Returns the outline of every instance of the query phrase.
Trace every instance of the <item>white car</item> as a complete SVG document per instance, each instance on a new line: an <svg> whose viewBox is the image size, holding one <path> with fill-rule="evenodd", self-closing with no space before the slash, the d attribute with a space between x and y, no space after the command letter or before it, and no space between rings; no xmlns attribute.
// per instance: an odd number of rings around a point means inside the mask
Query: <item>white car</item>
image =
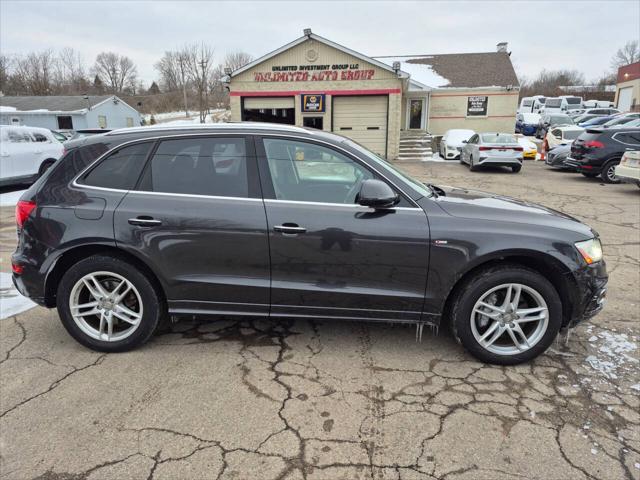
<svg viewBox="0 0 640 480"><path fill-rule="evenodd" d="M0 125L0 186L32 182L40 176L62 156L64 149L63 144L56 140L50 130L42 128L4 125Z"/></svg>
<svg viewBox="0 0 640 480"><path fill-rule="evenodd" d="M626 151L623 155L621 161L615 168L615 174L622 182L629 183L634 183L640 188L640 151Z"/></svg>
<svg viewBox="0 0 640 480"><path fill-rule="evenodd" d="M580 134L584 132L584 128L573 125L574 126L559 126L550 128L544 140L545 152L557 146L569 144L573 142Z"/></svg>
<svg viewBox="0 0 640 480"><path fill-rule="evenodd" d="M475 133L473 130L465 129L453 129L446 131L440 142L440 156L444 159L455 159L459 157L465 141L469 140Z"/></svg>

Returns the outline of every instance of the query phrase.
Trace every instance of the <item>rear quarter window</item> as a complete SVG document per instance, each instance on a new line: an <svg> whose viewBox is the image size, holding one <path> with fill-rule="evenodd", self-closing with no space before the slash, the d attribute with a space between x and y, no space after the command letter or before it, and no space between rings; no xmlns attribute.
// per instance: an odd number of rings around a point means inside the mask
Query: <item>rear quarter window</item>
<svg viewBox="0 0 640 480"><path fill-rule="evenodd" d="M83 175L78 183L90 186L122 190L130 190L135 186L154 142L144 142L118 148Z"/></svg>

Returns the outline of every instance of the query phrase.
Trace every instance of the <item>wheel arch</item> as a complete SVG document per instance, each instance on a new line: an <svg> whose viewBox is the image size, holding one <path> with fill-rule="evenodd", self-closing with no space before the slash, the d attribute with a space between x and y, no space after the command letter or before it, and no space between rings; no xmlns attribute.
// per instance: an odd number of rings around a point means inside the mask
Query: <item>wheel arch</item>
<svg viewBox="0 0 640 480"><path fill-rule="evenodd" d="M117 247L103 244L90 244L77 246L65 251L56 261L53 267L46 277L45 286L45 305L53 308L56 304L56 292L59 282L65 271L79 261L94 255L104 255L114 257L135 265L139 269L148 277L165 303L167 300L166 291L157 274L142 260L136 256L124 250Z"/></svg>
<svg viewBox="0 0 640 480"><path fill-rule="evenodd" d="M446 295L442 311L442 321L449 323L453 300L465 281L475 275L481 270L500 265L514 265L526 267L537 272L549 280L559 294L562 303L563 319L562 326L568 324L572 318L576 299L577 284L568 266L553 256L542 252L517 250L513 251L497 252L480 258L468 265L466 269L458 274L457 279Z"/></svg>

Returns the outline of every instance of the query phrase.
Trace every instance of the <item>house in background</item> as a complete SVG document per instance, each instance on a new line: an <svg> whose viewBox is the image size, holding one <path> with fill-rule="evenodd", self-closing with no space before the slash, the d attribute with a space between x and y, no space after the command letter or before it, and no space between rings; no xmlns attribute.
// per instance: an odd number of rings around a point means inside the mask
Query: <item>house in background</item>
<svg viewBox="0 0 640 480"><path fill-rule="evenodd" d="M623 112L630 111L636 111L640 110L640 62L636 62L631 64L623 66L618 69L615 102L618 109Z"/></svg>
<svg viewBox="0 0 640 480"><path fill-rule="evenodd" d="M9 125L21 125L39 127L55 130L75 130L92 128L113 129L137 126L141 125L141 117L138 111L113 94L104 96L0 96L0 124Z"/></svg>

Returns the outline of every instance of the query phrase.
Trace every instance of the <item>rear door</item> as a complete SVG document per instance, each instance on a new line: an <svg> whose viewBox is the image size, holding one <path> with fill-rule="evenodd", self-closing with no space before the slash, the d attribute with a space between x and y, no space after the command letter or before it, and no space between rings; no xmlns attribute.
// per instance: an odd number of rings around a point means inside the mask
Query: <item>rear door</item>
<svg viewBox="0 0 640 480"><path fill-rule="evenodd" d="M421 319L427 276L429 248L429 227L424 211L405 198L397 209L375 210L355 204L361 181L371 178L380 178L378 174L356 159L327 145L301 139L265 137L259 160L268 224L272 271L271 316L286 317L415 321Z"/></svg>
<svg viewBox="0 0 640 480"><path fill-rule="evenodd" d="M169 311L174 314L267 315L269 311L269 256L266 220L260 189L252 138L230 134L167 138L159 141L151 155L138 186L127 194L116 211L114 222L117 244L145 261L156 273L163 283L168 296Z"/></svg>

